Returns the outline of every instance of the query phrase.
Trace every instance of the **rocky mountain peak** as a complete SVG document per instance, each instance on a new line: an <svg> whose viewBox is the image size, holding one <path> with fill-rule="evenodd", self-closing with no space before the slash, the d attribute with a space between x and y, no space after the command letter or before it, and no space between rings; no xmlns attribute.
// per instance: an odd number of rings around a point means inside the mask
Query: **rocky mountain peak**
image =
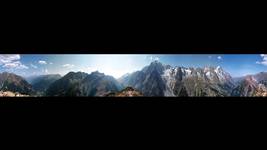
<svg viewBox="0 0 267 150"><path fill-rule="evenodd" d="M163 64L157 60L156 60L152 62L151 62L149 66L152 67L163 67Z"/></svg>
<svg viewBox="0 0 267 150"><path fill-rule="evenodd" d="M161 62L157 60L155 60L150 63L152 64L161 64Z"/></svg>
<svg viewBox="0 0 267 150"><path fill-rule="evenodd" d="M83 78L89 74L82 72L70 72L63 77L65 78L73 78L74 77L79 78Z"/></svg>
<svg viewBox="0 0 267 150"><path fill-rule="evenodd" d="M9 77L19 76L17 75L12 73L6 72L2 72L1 74L0 72L1 76L6 77L11 76Z"/></svg>
<svg viewBox="0 0 267 150"><path fill-rule="evenodd" d="M145 67L142 71L148 73L155 72L159 72L157 73L162 74L165 69L164 65L160 62L156 60L152 62L151 62L149 66Z"/></svg>

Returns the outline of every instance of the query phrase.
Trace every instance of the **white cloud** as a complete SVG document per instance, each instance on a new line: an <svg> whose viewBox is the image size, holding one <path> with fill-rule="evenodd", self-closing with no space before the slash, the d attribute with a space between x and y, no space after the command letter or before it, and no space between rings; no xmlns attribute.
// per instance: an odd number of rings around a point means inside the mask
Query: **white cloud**
<svg viewBox="0 0 267 150"><path fill-rule="evenodd" d="M10 69L28 69L28 67L20 62L19 59L20 61L20 55L18 54L3 54L1 55L0 56L0 65L2 65L2 67Z"/></svg>
<svg viewBox="0 0 267 150"><path fill-rule="evenodd" d="M37 63L44 65L48 64L47 63L46 61L42 60L41 60Z"/></svg>
<svg viewBox="0 0 267 150"><path fill-rule="evenodd" d="M54 63L50 62L49 64L52 65Z"/></svg>
<svg viewBox="0 0 267 150"><path fill-rule="evenodd" d="M88 67L87 70L89 72L97 71L98 69L94 67Z"/></svg>
<svg viewBox="0 0 267 150"><path fill-rule="evenodd" d="M261 54L260 56L262 57L262 61L256 61L256 64L261 64L267 66L267 54Z"/></svg>
<svg viewBox="0 0 267 150"><path fill-rule="evenodd" d="M150 56L149 59L151 61L159 61L160 59L161 58L157 57Z"/></svg>
<svg viewBox="0 0 267 150"><path fill-rule="evenodd" d="M220 56L216 57L220 60L223 58Z"/></svg>
<svg viewBox="0 0 267 150"><path fill-rule="evenodd" d="M2 66L5 68L12 69L12 68L19 69L26 69L30 68L24 65L19 61L14 61L16 62L12 62L6 63Z"/></svg>
<svg viewBox="0 0 267 150"><path fill-rule="evenodd" d="M65 64L61 66L64 66L62 67L68 68L69 68L69 69L74 67L74 65L72 64Z"/></svg>
<svg viewBox="0 0 267 150"><path fill-rule="evenodd" d="M262 54L263 60L266 61L267 61L267 54Z"/></svg>
<svg viewBox="0 0 267 150"><path fill-rule="evenodd" d="M37 69L38 67L36 65L30 64L31 67Z"/></svg>
<svg viewBox="0 0 267 150"><path fill-rule="evenodd" d="M11 62L16 61L20 59L20 55L18 54L3 54L1 55L0 56L0 64L10 63Z"/></svg>

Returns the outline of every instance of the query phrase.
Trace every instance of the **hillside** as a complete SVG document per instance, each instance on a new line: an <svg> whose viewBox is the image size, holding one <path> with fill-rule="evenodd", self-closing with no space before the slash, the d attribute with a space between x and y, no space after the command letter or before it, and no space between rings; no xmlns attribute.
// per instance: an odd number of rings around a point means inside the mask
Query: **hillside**
<svg viewBox="0 0 267 150"><path fill-rule="evenodd" d="M20 93L29 95L34 93L34 91L31 85L22 77L12 73L4 72L2 73L0 73L0 90L3 91L19 92Z"/></svg>

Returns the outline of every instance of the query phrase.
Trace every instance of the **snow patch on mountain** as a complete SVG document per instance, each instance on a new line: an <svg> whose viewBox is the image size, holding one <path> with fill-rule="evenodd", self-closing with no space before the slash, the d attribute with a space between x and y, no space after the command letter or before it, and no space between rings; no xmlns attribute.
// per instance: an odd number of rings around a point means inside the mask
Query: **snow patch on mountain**
<svg viewBox="0 0 267 150"><path fill-rule="evenodd" d="M176 81L175 79L175 75L177 72L177 68L173 69L175 68L173 68L165 70L162 76L163 79L166 83L166 88L164 92L164 96L175 96L175 94L173 92L174 85Z"/></svg>
<svg viewBox="0 0 267 150"><path fill-rule="evenodd" d="M185 69L186 75L187 76L191 75L191 72L193 72L189 69Z"/></svg>
<svg viewBox="0 0 267 150"><path fill-rule="evenodd" d="M211 79L211 72L209 71L205 73L205 74L208 79Z"/></svg>

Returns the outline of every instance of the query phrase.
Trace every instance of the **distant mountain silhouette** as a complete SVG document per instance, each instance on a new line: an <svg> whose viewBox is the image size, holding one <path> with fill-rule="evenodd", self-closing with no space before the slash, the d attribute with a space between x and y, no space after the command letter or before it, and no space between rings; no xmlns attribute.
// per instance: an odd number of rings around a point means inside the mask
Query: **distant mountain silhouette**
<svg viewBox="0 0 267 150"><path fill-rule="evenodd" d="M30 83L31 83L34 90L39 92L44 93L51 84L57 80L61 78L62 77L58 74L50 74L48 75L43 75L37 76L33 78L32 79Z"/></svg>

